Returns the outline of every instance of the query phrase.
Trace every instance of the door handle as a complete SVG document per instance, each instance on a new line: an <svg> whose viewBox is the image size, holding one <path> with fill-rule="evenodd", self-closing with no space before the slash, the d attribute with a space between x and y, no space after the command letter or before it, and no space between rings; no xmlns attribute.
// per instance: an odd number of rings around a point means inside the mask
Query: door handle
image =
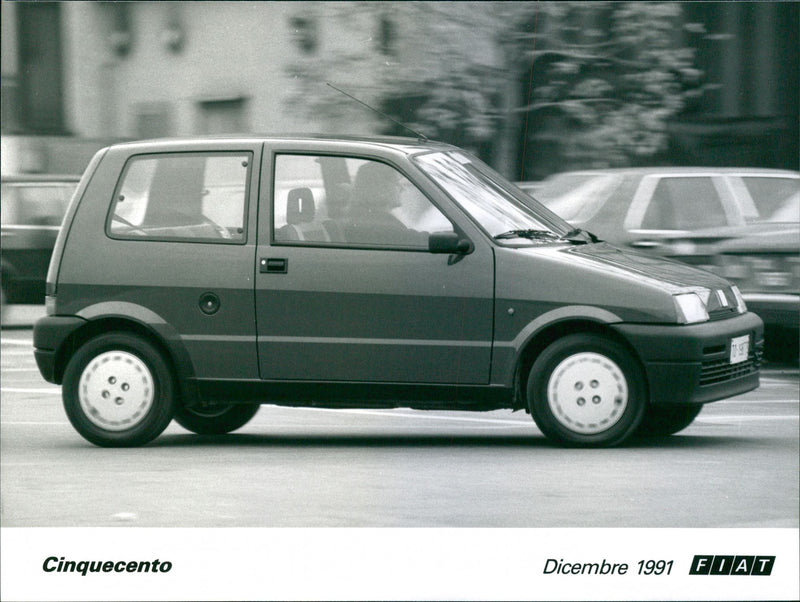
<svg viewBox="0 0 800 602"><path fill-rule="evenodd" d="M288 259L284 258L261 258L260 263L260 273L288 273Z"/></svg>

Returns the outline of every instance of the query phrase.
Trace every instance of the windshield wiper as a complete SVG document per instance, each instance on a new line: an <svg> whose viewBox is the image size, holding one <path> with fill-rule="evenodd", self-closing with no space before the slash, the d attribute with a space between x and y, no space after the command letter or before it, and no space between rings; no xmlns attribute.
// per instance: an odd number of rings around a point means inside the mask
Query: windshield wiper
<svg viewBox="0 0 800 602"><path fill-rule="evenodd" d="M524 230L512 230L495 236L494 238L497 240L517 238L525 238L533 240L540 240L544 239L557 240L561 238L560 236L548 230L522 229Z"/></svg>
<svg viewBox="0 0 800 602"><path fill-rule="evenodd" d="M578 243L596 243L601 241L596 235L580 228L574 228L559 238L560 239Z"/></svg>

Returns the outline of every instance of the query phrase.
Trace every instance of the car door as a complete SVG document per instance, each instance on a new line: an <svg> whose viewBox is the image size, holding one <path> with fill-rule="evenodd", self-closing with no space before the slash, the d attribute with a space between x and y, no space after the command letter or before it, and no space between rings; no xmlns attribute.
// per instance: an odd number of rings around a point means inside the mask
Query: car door
<svg viewBox="0 0 800 602"><path fill-rule="evenodd" d="M493 255L491 246L475 244L473 252L464 256L437 255L427 250L427 232L453 230L454 226L437 205L394 166L377 160L341 155L306 155L286 151L264 156L262 187L256 279L256 305L260 372L263 380L378 382L426 384L488 384L491 356L493 300ZM389 191L396 193L396 200L386 201Z"/></svg>
<svg viewBox="0 0 800 602"><path fill-rule="evenodd" d="M141 313L141 320L164 325L166 337L176 337L188 354L196 377L200 379L257 379L253 279L255 247L255 229L256 203L250 199L257 194L258 169L262 144L250 141L219 142L184 148L178 144L130 157L125 163L106 222L106 230L111 240L104 250L105 260L92 262L93 281L115 286L115 303L126 303L127 311Z"/></svg>

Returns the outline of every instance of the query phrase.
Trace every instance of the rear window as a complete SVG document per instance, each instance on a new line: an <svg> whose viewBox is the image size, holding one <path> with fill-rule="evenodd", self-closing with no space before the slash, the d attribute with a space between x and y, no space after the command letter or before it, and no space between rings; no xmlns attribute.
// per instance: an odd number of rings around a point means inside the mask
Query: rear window
<svg viewBox="0 0 800 602"><path fill-rule="evenodd" d="M618 175L606 174L560 174L545 180L540 188L534 193L534 197L552 211L569 222L585 222L592 218L603 206L620 183L622 178Z"/></svg>

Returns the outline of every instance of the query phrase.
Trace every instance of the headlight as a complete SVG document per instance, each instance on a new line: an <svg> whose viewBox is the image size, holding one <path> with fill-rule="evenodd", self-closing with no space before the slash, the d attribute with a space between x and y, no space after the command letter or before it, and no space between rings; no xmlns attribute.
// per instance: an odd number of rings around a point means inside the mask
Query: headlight
<svg viewBox="0 0 800 602"><path fill-rule="evenodd" d="M697 293L686 293L673 296L675 304L679 322L687 324L707 321L709 318L705 304L701 298Z"/></svg>
<svg viewBox="0 0 800 602"><path fill-rule="evenodd" d="M732 288L736 301L737 305L737 311L741 314L747 312L746 304L742 295L740 291L736 285L732 286Z"/></svg>

